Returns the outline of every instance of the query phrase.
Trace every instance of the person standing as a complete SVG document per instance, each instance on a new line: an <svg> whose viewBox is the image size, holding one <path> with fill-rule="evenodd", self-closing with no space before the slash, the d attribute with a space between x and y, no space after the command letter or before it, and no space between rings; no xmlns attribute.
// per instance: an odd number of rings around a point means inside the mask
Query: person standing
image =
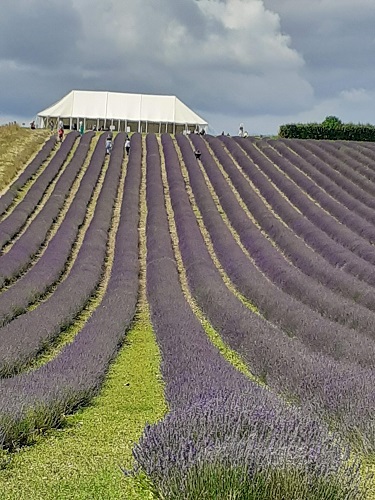
<svg viewBox="0 0 375 500"><path fill-rule="evenodd" d="M60 120L58 126L58 136L59 142L62 142L64 137L64 125L62 120Z"/></svg>
<svg viewBox="0 0 375 500"><path fill-rule="evenodd" d="M126 154L129 155L130 151L130 141L131 140L127 139L126 138L125 145Z"/></svg>
<svg viewBox="0 0 375 500"><path fill-rule="evenodd" d="M112 139L108 134L106 141L106 154L110 155L112 150Z"/></svg>
<svg viewBox="0 0 375 500"><path fill-rule="evenodd" d="M84 126L83 121L80 121L79 124L79 132L81 136L83 135L84 131Z"/></svg>
<svg viewBox="0 0 375 500"><path fill-rule="evenodd" d="M58 132L58 136L59 142L62 142L64 137L64 128L59 128Z"/></svg>

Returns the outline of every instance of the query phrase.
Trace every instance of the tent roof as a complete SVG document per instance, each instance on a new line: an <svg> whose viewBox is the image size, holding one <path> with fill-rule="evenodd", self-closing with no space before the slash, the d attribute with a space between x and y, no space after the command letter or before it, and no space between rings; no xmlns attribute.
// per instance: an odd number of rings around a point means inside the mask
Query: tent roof
<svg viewBox="0 0 375 500"><path fill-rule="evenodd" d="M141 121L186 124L190 124L207 125L208 123L190 109L175 96L137 94L99 91L89 91L73 90L60 100L48 108L38 113L40 117L82 118L97 119L119 119L133 121Z"/></svg>

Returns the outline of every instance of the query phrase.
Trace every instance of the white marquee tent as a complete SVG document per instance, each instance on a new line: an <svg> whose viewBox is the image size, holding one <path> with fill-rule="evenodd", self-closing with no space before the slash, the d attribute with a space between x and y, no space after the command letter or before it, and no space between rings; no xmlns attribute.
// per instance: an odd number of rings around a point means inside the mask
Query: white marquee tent
<svg viewBox="0 0 375 500"><path fill-rule="evenodd" d="M37 125L42 128L48 126L52 122L62 119L66 128L79 128L79 121L83 122L85 130L95 127L99 130L101 128L105 129L110 127L114 130L133 132L151 132L155 133L168 132L174 133L186 130L207 129L208 123L190 109L175 96L153 95L95 91L80 91L74 90L48 108L38 113L37 118Z"/></svg>

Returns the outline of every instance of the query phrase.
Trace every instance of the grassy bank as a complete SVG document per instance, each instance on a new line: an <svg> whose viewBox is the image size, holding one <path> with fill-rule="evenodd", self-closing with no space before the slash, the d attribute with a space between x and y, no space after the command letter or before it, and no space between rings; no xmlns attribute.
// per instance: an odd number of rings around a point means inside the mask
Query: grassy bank
<svg viewBox="0 0 375 500"><path fill-rule="evenodd" d="M39 150L50 135L49 131L42 129L33 130L23 128L17 125L8 125L0 127L0 190L2 190L20 173Z"/></svg>
<svg viewBox="0 0 375 500"><path fill-rule="evenodd" d="M66 419L66 425L63 429L51 431L35 445L3 458L1 464L6 467L0 471L0 491L2 498L7 500L92 499L142 499L153 498L146 484L132 478L125 478L119 467L132 467L131 451L134 442L138 440L146 423L151 423L163 417L166 410L159 367L160 360L158 348L146 313L142 313L138 317L128 334L126 343L110 370L101 394L94 400L91 406Z"/></svg>

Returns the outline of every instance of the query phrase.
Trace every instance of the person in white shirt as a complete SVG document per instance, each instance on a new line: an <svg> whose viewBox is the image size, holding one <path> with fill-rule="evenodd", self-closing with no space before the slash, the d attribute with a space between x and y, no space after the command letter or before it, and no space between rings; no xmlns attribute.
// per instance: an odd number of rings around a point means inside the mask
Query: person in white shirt
<svg viewBox="0 0 375 500"><path fill-rule="evenodd" d="M127 155L129 155L130 149L130 141L128 138L125 142L125 148Z"/></svg>

